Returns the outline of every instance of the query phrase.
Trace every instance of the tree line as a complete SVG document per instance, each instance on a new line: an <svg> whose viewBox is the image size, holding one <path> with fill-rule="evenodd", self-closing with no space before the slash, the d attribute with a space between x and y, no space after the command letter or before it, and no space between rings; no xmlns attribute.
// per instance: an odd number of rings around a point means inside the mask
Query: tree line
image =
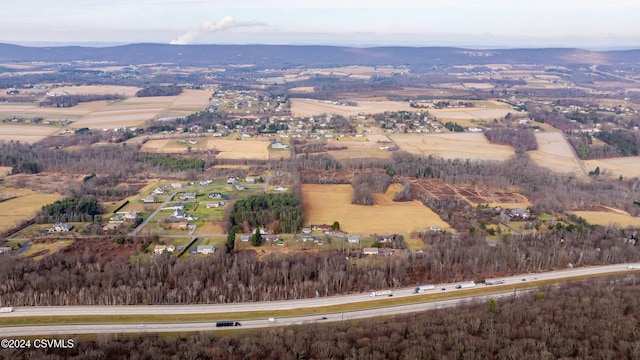
<svg viewBox="0 0 640 360"><path fill-rule="evenodd" d="M83 102L87 102L109 100L119 100L124 99L124 95L120 94L91 94L89 95L73 95L51 96L47 96L44 100L39 103L40 107L71 107Z"/></svg>
<svg viewBox="0 0 640 360"><path fill-rule="evenodd" d="M421 253L415 252L378 259L362 255L360 249L345 246L343 250L325 250L314 253L299 252L287 253L276 252L260 257L252 250L235 251L230 254L220 251L210 256L179 260L173 257L124 255L107 258L93 251L98 243L104 248L106 239L78 238L74 250L63 249L38 261L27 258L7 258L0 263L0 306L13 306L158 304L228 303L308 298L333 295L418 285L426 283L443 283L483 279L579 266L636 262L640 260L640 247L628 242L633 234L610 228L585 227L581 230L540 231L535 234L509 236L489 247L483 234L454 234L427 231L420 235L429 251Z"/></svg>
<svg viewBox="0 0 640 360"><path fill-rule="evenodd" d="M135 97L143 97L164 96L172 96L179 95L183 91L182 87L173 85L165 86L156 85L156 86L147 87L136 92Z"/></svg>

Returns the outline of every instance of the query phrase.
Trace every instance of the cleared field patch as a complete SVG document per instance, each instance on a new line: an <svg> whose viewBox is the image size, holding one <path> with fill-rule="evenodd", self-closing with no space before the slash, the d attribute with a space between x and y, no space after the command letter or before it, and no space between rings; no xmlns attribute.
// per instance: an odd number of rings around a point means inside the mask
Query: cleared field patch
<svg viewBox="0 0 640 360"><path fill-rule="evenodd" d="M602 175L603 172L608 175L617 177L621 175L624 177L640 177L640 157L621 157L605 159L590 160L584 161L590 171L594 171L596 167L599 167Z"/></svg>
<svg viewBox="0 0 640 360"><path fill-rule="evenodd" d="M532 160L539 165L555 172L566 173L574 173L580 176L586 176L574 154L573 150L570 145L564 137L562 133L556 132L552 133L546 132L537 132L535 135L538 146L538 150L530 151L529 154Z"/></svg>
<svg viewBox="0 0 640 360"><path fill-rule="evenodd" d="M342 230L352 233L368 234L375 233L398 233L405 234L434 226L440 226L444 229L450 229L450 226L431 210L418 201L402 202L393 202L392 198L400 186L396 184L389 187L387 193L375 195L376 205L371 206L351 205L352 185L328 185L306 184L302 185L303 205L307 224L330 224L337 220L340 224Z"/></svg>
<svg viewBox="0 0 640 360"><path fill-rule="evenodd" d="M493 144L490 143L482 133L445 133L441 134L427 134L423 135L407 134L396 134L389 137L403 150L422 155L433 155L448 159L454 159L459 158L477 160L493 160L502 161L507 159L515 154L514 150L510 146Z"/></svg>
<svg viewBox="0 0 640 360"><path fill-rule="evenodd" d="M450 198L460 198L465 200L473 206L484 204L491 206L498 206L506 208L525 208L531 205L529 201L525 196L514 191L489 188L466 184L448 184L438 179L416 179L411 181L412 185L412 198L419 198L426 196L439 199Z"/></svg>
<svg viewBox="0 0 640 360"><path fill-rule="evenodd" d="M25 257L31 257L35 260L41 260L45 256L54 253L59 250L71 246L74 240L58 240L56 241L50 241L38 243L32 243L31 248L25 253L20 256Z"/></svg>
<svg viewBox="0 0 640 360"><path fill-rule="evenodd" d="M0 230L5 230L14 226L19 222L30 219L44 206L62 198L62 196L57 194L41 194L29 191L16 192L17 198L1 202L0 203ZM3 192L8 194L13 192L8 190L3 190Z"/></svg>
<svg viewBox="0 0 640 360"><path fill-rule="evenodd" d="M2 166L0 166L0 177L3 176L10 174L12 170L12 167Z"/></svg>
<svg viewBox="0 0 640 360"><path fill-rule="evenodd" d="M315 92L315 88L313 87L297 87L289 89L289 92L294 93L311 93Z"/></svg>
<svg viewBox="0 0 640 360"><path fill-rule="evenodd" d="M27 143L35 143L57 132L59 129L54 127L46 126L1 125L0 126L0 141L6 141L8 142L12 140Z"/></svg>
<svg viewBox="0 0 640 360"><path fill-rule="evenodd" d="M574 214L583 218L590 224L600 225L603 226L607 226L616 224L622 227L626 227L631 226L636 227L640 226L640 217L635 217L627 213L618 212L616 213L612 212L600 211L573 211Z"/></svg>

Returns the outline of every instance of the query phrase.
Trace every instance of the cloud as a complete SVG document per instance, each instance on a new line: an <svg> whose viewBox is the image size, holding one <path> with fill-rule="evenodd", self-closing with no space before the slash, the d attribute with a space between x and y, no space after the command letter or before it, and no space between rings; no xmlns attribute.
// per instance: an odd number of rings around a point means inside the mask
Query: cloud
<svg viewBox="0 0 640 360"><path fill-rule="evenodd" d="M198 29L191 30L180 36L176 39L171 41L170 44L179 45L191 44L198 38L203 35L209 33L215 33L224 31L235 28L248 27L255 27L266 26L266 24L257 22L249 22L237 21L230 17L226 16L216 23L208 22L203 23Z"/></svg>

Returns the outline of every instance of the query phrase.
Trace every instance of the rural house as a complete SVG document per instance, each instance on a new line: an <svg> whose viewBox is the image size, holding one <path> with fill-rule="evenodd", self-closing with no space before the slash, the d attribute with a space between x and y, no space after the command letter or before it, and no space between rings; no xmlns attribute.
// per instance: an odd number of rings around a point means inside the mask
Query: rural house
<svg viewBox="0 0 640 360"><path fill-rule="evenodd" d="M151 204L156 203L156 197L153 195L148 195L141 199L144 204Z"/></svg>
<svg viewBox="0 0 640 360"><path fill-rule="evenodd" d="M10 247L0 247L0 254L5 253L7 253L11 251L13 249Z"/></svg>
<svg viewBox="0 0 640 360"><path fill-rule="evenodd" d="M196 253L201 254L212 254L216 251L215 250L214 246L208 245L200 245L202 246L197 246L196 251Z"/></svg>
<svg viewBox="0 0 640 360"><path fill-rule="evenodd" d="M217 202L210 202L206 204L206 207L207 209L216 208L224 207L225 203L224 201L219 201Z"/></svg>
<svg viewBox="0 0 640 360"><path fill-rule="evenodd" d="M69 224L63 223L57 223L50 227L48 231L51 232L66 232L70 231L73 227L74 226Z"/></svg>
<svg viewBox="0 0 640 360"><path fill-rule="evenodd" d="M347 239L347 240L349 243L353 243L358 244L360 241L359 236L353 235L349 235Z"/></svg>
<svg viewBox="0 0 640 360"><path fill-rule="evenodd" d="M184 222L180 222L174 223L171 224L171 229L184 230L188 230L188 224L185 220Z"/></svg>
<svg viewBox="0 0 640 360"><path fill-rule="evenodd" d="M370 248L363 248L363 254L366 255L378 255L379 253L379 248L372 247Z"/></svg>

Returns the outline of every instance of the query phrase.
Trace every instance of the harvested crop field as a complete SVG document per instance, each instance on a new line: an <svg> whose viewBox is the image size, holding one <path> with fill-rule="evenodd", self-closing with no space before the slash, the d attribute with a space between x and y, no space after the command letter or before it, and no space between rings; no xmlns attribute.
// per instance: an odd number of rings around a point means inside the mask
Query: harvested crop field
<svg viewBox="0 0 640 360"><path fill-rule="evenodd" d="M627 213L621 212L592 211L573 211L574 214L583 218L590 224L605 226L613 225L616 224L624 228L630 226L636 227L640 226L640 217L635 217Z"/></svg>
<svg viewBox="0 0 640 360"><path fill-rule="evenodd" d="M322 114L337 114L347 117L362 114L370 114L381 113L387 111L398 111L403 110L413 112L416 110L410 107L409 102L387 101L373 101L365 100L357 101L357 106L350 106L335 104L331 101L327 101L306 99L290 99L291 103L291 112L293 116L300 117L307 117L316 116Z"/></svg>
<svg viewBox="0 0 640 360"><path fill-rule="evenodd" d="M328 185L306 184L302 186L304 212L307 224L331 224L335 221L339 222L342 230L351 233L365 234L380 233L396 233L405 234L423 229L427 229L431 226L440 226L444 229L450 229L450 225L440 219L438 215L418 201L400 202L393 202L392 197L401 187L398 183L389 187L387 193L375 195L376 205L371 206L351 205L352 185Z"/></svg>
<svg viewBox="0 0 640 360"><path fill-rule="evenodd" d="M640 157L621 157L604 159L590 160L584 161L590 171L594 171L596 167L600 167L601 174L618 177L621 175L624 177L640 177Z"/></svg>
<svg viewBox="0 0 640 360"><path fill-rule="evenodd" d="M269 154L268 147L270 143L268 140L226 140L208 137L210 138L195 138L190 140L196 141L195 145L187 142L181 143L179 139L148 140L141 148L141 151L159 153L187 153L189 145L194 150L215 150L219 151L218 158L223 159L248 159L269 160ZM279 154L278 157L286 153Z"/></svg>
<svg viewBox="0 0 640 360"><path fill-rule="evenodd" d="M452 198L460 198L465 200L473 206L481 204L487 204L490 206L499 206L507 208L525 208L531 205L529 201L524 195L511 191L499 189L494 189L472 185L466 185L448 184L438 179L418 179L416 180L411 180L412 186L412 198L419 198L426 196L439 199Z"/></svg>
<svg viewBox="0 0 640 360"><path fill-rule="evenodd" d="M3 194L17 196L17 198L0 202L0 231L4 231L14 226L19 222L30 219L44 206L62 198L62 196L55 194L41 194L26 190L20 189L2 189Z"/></svg>
<svg viewBox="0 0 640 360"><path fill-rule="evenodd" d="M516 154L511 146L491 144L482 133L444 133L442 134L426 134L422 135L406 134L397 134L389 137L403 150L422 155L433 155L448 159L454 159L459 158L477 160L492 160L503 161Z"/></svg>
<svg viewBox="0 0 640 360"><path fill-rule="evenodd" d="M126 97L134 97L137 91L141 89L141 88L130 86L104 85L92 86L94 85L87 85L83 86L68 86L56 88L51 91L58 93L65 92L74 95L88 95L111 94L120 94Z"/></svg>
<svg viewBox="0 0 640 360"><path fill-rule="evenodd" d="M328 153L337 160L353 158L365 158L369 157L382 158L389 158L392 153L386 149L380 149L381 144L368 141L331 141L327 143L327 147L336 146L346 146L346 149L338 150L329 150ZM384 144L384 146L394 146L391 142L390 144Z"/></svg>
<svg viewBox="0 0 640 360"><path fill-rule="evenodd" d="M539 132L534 134L538 145L538 150L530 151L529 154L532 160L541 166L556 172L565 173L574 173L580 176L586 176L585 172L582 168L579 161L575 156L572 147L564 137L562 133L556 132L551 133L547 132Z"/></svg>
<svg viewBox="0 0 640 360"><path fill-rule="evenodd" d="M12 140L27 143L35 143L57 132L59 128L48 126L4 125L0 125L0 141L10 141Z"/></svg>

